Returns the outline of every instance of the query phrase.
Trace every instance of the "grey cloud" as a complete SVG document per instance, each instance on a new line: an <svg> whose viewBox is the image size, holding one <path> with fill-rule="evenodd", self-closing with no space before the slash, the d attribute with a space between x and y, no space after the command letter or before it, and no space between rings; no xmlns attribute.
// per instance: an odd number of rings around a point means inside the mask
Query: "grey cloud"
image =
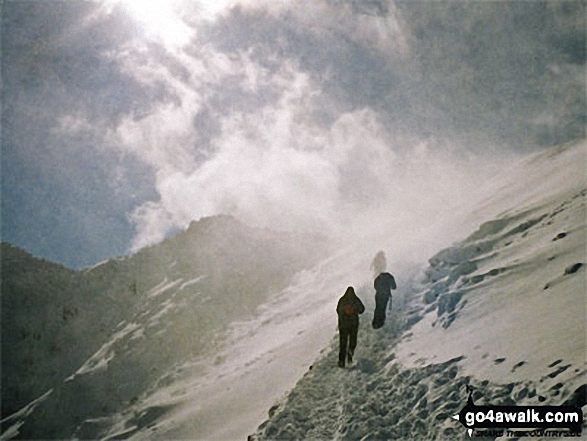
<svg viewBox="0 0 587 441"><path fill-rule="evenodd" d="M323 91L338 102L339 109L348 111L368 106L387 114L389 128L418 136L443 135L455 139L463 138L468 149L476 143L484 147L491 142L505 148L529 149L545 143L558 143L584 135L583 118L580 114L585 113L585 83L578 75L566 74L568 64L585 66L585 24L576 18L585 16L584 3L578 2L379 2L329 2L331 9L350 5L359 18L361 14L383 17L387 14L397 14L403 37L408 42L409 54L374 47L371 41L358 39L343 27L328 22L326 15L320 32L307 26L307 21L296 12L288 11L279 14L238 8L207 31L209 41L220 50L229 52L254 48L255 60L268 66L284 57L295 59L322 84ZM559 120L547 128L535 122L540 112L546 111L559 114ZM560 67L560 73L555 75L552 70ZM332 13L334 21L340 17Z"/></svg>
<svg viewBox="0 0 587 441"><path fill-rule="evenodd" d="M570 14L584 15L584 5L580 2L569 2L563 9L555 5L562 2L511 2L471 2L435 3L409 2L399 3L399 7L409 27L410 45L415 50L420 69L426 76L422 81L447 98L451 108L443 109L462 125L478 128L480 132L491 133L495 139L504 143L531 146L541 137L541 130L532 123L538 111L562 112L561 122L568 118L576 111L564 108L571 97L580 97L576 106L585 108L585 84L573 75L553 75L550 66L564 66L571 61L563 47L575 47L578 38L585 47L585 26L571 33L566 25ZM583 135L564 122L553 129L552 143L561 142Z"/></svg>
<svg viewBox="0 0 587 441"><path fill-rule="evenodd" d="M165 92L147 89L120 71L117 65L101 55L130 39L129 27L124 22L88 21L98 6L91 2L67 2L55 1L23 2L15 1L2 4L2 176L2 238L32 251L36 255L77 267L93 263L107 256L125 253L134 232L125 215L138 204L155 196L148 169L133 158L113 154L104 144L104 127L116 125L121 116L127 113L144 111ZM80 115L93 129L68 133L56 131L63 119L72 116L74 121Z"/></svg>

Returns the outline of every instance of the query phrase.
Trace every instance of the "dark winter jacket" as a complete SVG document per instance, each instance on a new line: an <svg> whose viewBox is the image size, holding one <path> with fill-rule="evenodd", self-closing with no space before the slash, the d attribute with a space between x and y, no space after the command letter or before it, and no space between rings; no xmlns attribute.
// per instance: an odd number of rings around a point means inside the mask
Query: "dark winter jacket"
<svg viewBox="0 0 587 441"><path fill-rule="evenodd" d="M384 272L377 276L374 282L374 286L377 294L391 296L391 291L396 289L396 283L394 277L390 273Z"/></svg>
<svg viewBox="0 0 587 441"><path fill-rule="evenodd" d="M358 315L364 313L365 308L362 302L353 291L347 291L339 300L336 310L338 314L338 325L340 330L342 328L347 329L357 327L359 326L359 319Z"/></svg>

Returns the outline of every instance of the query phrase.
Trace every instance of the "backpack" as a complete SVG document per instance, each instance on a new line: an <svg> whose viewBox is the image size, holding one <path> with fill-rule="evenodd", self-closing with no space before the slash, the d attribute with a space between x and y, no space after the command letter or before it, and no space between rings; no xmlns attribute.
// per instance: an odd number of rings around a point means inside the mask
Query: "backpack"
<svg viewBox="0 0 587 441"><path fill-rule="evenodd" d="M347 315L351 315L356 314L355 308L351 305L347 305L342 308L344 314Z"/></svg>

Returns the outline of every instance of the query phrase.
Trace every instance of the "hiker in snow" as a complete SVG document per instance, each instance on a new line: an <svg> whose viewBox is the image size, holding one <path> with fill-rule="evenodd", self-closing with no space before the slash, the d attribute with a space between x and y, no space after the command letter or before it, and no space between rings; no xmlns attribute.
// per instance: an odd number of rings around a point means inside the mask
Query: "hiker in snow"
<svg viewBox="0 0 587 441"><path fill-rule="evenodd" d="M357 343L357 337L359 325L359 319L358 315L363 313L365 308L360 298L356 295L353 287L348 287L344 295L339 299L336 310L338 315L338 323L340 343L339 358L339 367L344 368L347 360L351 363Z"/></svg>
<svg viewBox="0 0 587 441"><path fill-rule="evenodd" d="M394 277L386 271L386 256L384 251L380 250L376 254L371 264L370 270L371 269L375 278L374 286L376 291L375 297L376 305L372 325L374 329L380 328L384 325L386 317L386 308L389 301L389 308L391 311L391 289L396 290L396 285Z"/></svg>
<svg viewBox="0 0 587 441"><path fill-rule="evenodd" d="M389 308L391 311L391 289L396 290L396 283L394 278L389 272L382 272L375 278L374 285L376 291L375 298L375 303L376 303L372 325L374 329L380 328L384 325L386 317L386 309L389 301Z"/></svg>

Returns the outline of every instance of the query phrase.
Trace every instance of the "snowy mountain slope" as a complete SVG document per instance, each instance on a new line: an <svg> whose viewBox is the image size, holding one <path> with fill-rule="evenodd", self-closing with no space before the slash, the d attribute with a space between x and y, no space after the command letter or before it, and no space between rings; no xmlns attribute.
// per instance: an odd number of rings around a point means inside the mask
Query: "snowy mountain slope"
<svg viewBox="0 0 587 441"><path fill-rule="evenodd" d="M2 416L10 415L40 396L64 378L64 373L76 368L92 353L94 339L107 338L107 330L102 325L108 325L109 309L103 308L105 320L99 320L94 311L95 301L82 284L79 273L47 261L36 259L28 253L7 244L2 244L2 308L1 312L2 338ZM123 303L125 297L122 291L118 302Z"/></svg>
<svg viewBox="0 0 587 441"><path fill-rule="evenodd" d="M83 349L83 357L57 373L57 382L47 382L2 421L3 438L67 437L77 439L243 439L265 420L269 408L271 417L256 435L261 438L361 439L364 435L376 438L459 438L465 430L448 417L465 404L465 383L477 386L476 399L494 403L556 403L580 399L586 371L576 360L586 352L577 332L570 345L557 347L552 330L560 325L564 332L575 326L582 309L570 307L586 290L580 249L585 246L585 144L548 151L521 163L491 184L487 198L477 207L465 207L452 219L435 219L437 225L460 225L464 237L472 230L478 231L431 259L428 268L413 268L390 255L399 288L394 295L394 315L388 326L376 332L369 327L373 306L369 263L380 244L395 241L378 231L317 264L328 251L314 238L300 240L293 237L245 227L224 216L193 223L186 233L128 258L108 261L73 276L87 281L74 319L58 305L57 315L65 314ZM355 367L344 371L336 367L336 302L348 284L356 287L367 308L362 323ZM535 312L540 313L544 332L504 346L491 338L519 335ZM507 313L514 317L503 332L478 325L494 309L494 320ZM29 380L49 371L44 356L39 356ZM567 303L536 298L535 281L541 292L565 298ZM28 305L12 312L26 322L34 308ZM547 307L558 307L564 314L545 321ZM437 226L421 233L427 238L439 234ZM53 358L68 360L76 351ZM416 239L399 247L421 245ZM548 334L547 345L534 348ZM507 293L521 301L510 302Z"/></svg>
<svg viewBox="0 0 587 441"><path fill-rule="evenodd" d="M340 253L320 263L311 270L300 273L289 287L271 297L268 302L261 306L257 315L253 319L233 324L231 334L215 358L186 368L200 371L199 375L182 375L178 372L170 375L169 386L160 388L140 404L139 412L145 412L152 408L171 407L176 409L149 425L142 424L131 439L243 439L263 420L267 407L284 394L306 370L332 336L336 323L331 314L332 304L339 292L347 286L342 274L352 275L352 262L346 253Z"/></svg>
<svg viewBox="0 0 587 441"><path fill-rule="evenodd" d="M368 325L373 309L373 290L369 285L358 292L367 303L367 317L362 318L355 366L344 370L337 368L338 343L335 336L330 346L287 396L270 409L268 420L263 423L253 437L257 439L467 439L466 431L451 417L467 403L466 385L475 386L474 398L478 404L571 404L586 407L587 372L585 364L587 349L585 322L587 298L585 270L586 254L586 142L539 154L515 166L510 176L503 176L492 184L495 194L483 202L464 224L478 218L484 221L469 237L436 254L419 276L407 284L402 284L394 297L395 310L391 322L377 332Z"/></svg>
<svg viewBox="0 0 587 441"><path fill-rule="evenodd" d="M111 260L83 271L74 271L37 259L3 243L2 316L3 439L18 436L26 439L41 438L97 438L112 430L120 413L133 407L147 391L158 389L185 366L215 352L216 345L225 338L230 322L250 317L269 294L283 289L300 269L313 264L315 258L299 245L309 238L250 228L229 217L219 216L192 223L186 232L130 257ZM324 245L319 238L312 238L317 251Z"/></svg>

